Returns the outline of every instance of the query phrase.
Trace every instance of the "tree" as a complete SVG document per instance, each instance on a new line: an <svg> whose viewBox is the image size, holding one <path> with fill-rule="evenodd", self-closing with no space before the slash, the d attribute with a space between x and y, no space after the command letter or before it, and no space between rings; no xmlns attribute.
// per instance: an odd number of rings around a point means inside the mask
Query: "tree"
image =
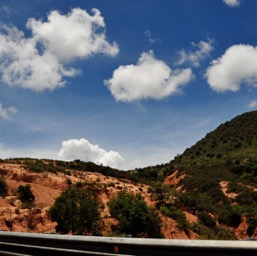
<svg viewBox="0 0 257 256"><path fill-rule="evenodd" d="M149 187L148 191L151 195L152 201L153 199L156 203L156 208L159 210L161 206L165 206L174 205L178 203L177 197L177 192L173 190L167 185L163 185L159 182L154 185L155 186Z"/></svg>
<svg viewBox="0 0 257 256"><path fill-rule="evenodd" d="M146 203L139 194L135 195L130 194L125 191L121 191L118 195L110 200L108 204L110 211L111 216L119 221L118 228L119 232L127 234L131 234L134 237L162 237L160 230L161 221L157 214L150 208L148 207Z"/></svg>
<svg viewBox="0 0 257 256"><path fill-rule="evenodd" d="M6 182L4 178L2 176L0 179L0 195L1 197L5 197L7 195L8 191L8 187Z"/></svg>
<svg viewBox="0 0 257 256"><path fill-rule="evenodd" d="M24 203L33 203L35 199L35 197L31 190L31 186L27 184L28 185L20 185L18 188L18 192L17 190L18 196L18 198Z"/></svg>
<svg viewBox="0 0 257 256"><path fill-rule="evenodd" d="M63 192L56 200L54 205L50 209L50 213L52 221L57 221L56 231L64 234L67 233L72 232L72 234L83 235L99 235L101 230L100 219L100 214L99 210L100 204L97 197L96 193L91 189L84 189L80 187L73 187Z"/></svg>

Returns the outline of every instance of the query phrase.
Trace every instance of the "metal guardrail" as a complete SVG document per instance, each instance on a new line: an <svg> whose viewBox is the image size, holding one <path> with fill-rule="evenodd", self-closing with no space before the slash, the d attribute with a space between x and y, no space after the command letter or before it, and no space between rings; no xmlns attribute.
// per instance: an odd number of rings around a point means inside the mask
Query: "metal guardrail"
<svg viewBox="0 0 257 256"><path fill-rule="evenodd" d="M49 256L78 255L101 255L105 256L118 255L129 256L136 255L140 256L143 255L148 256L155 255L159 256L163 255L182 256L223 256L228 255L239 256L257 256L257 241L231 241L197 240L181 240L159 239L117 238L119 237L96 237L40 234L6 232L0 231L0 255L21 256L25 256L34 255L38 256L45 255Z"/></svg>

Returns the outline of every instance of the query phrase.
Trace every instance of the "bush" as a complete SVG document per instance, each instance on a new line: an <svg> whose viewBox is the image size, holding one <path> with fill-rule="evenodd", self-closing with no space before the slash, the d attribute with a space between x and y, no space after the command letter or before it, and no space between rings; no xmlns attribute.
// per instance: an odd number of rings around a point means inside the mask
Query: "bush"
<svg viewBox="0 0 257 256"><path fill-rule="evenodd" d="M216 227L216 223L214 219L207 213L203 212L199 212L197 215L197 216L202 224L206 226L207 227L211 228L215 228Z"/></svg>
<svg viewBox="0 0 257 256"><path fill-rule="evenodd" d="M189 225L189 224L183 211L172 206L166 207L167 206L162 206L160 209L161 213L164 215L173 219L178 223L180 228L184 229L188 227Z"/></svg>
<svg viewBox="0 0 257 256"><path fill-rule="evenodd" d="M74 186L74 187L63 192L56 200L54 205L50 209L50 213L52 221L57 221L56 231L65 234L71 232L77 235L100 235L102 228L100 221L100 214L99 210L100 206L96 193L91 189L85 189L78 187Z"/></svg>
<svg viewBox="0 0 257 256"><path fill-rule="evenodd" d="M117 227L119 232L132 235L134 237L162 237L160 230L161 221L157 214L155 213L153 209L149 208L146 203L139 194L135 195L130 194L125 191L121 191L118 195L110 200L108 204L110 211L111 216L119 221L119 223Z"/></svg>
<svg viewBox="0 0 257 256"><path fill-rule="evenodd" d="M149 187L148 192L149 193L151 194L151 198L156 204L156 208L159 209L160 209L160 207L165 205L168 206L168 205L177 203L177 193L168 186L166 185L161 185L163 184L159 182L154 185L155 186Z"/></svg>
<svg viewBox="0 0 257 256"><path fill-rule="evenodd" d="M0 196L3 197L7 196L8 191L8 187L6 182L4 178L2 176L0 179Z"/></svg>
<svg viewBox="0 0 257 256"><path fill-rule="evenodd" d="M236 198L237 203L239 203L241 205L251 205L256 204L257 200L257 194L256 192L248 191L246 192L244 192L238 195Z"/></svg>
<svg viewBox="0 0 257 256"><path fill-rule="evenodd" d="M231 231L223 227L219 227L217 228L216 229L216 233L214 237L211 239L218 240L236 240L236 238L235 234Z"/></svg>
<svg viewBox="0 0 257 256"><path fill-rule="evenodd" d="M218 220L223 224L225 224L232 227L238 227L241 222L241 216L238 210L238 209L228 206L226 207L221 208L223 209L218 210L218 214L219 216Z"/></svg>
<svg viewBox="0 0 257 256"><path fill-rule="evenodd" d="M195 223L191 225L191 227L192 231L198 234L201 238L202 239L213 239L214 235L215 235L215 231L205 226L199 222L197 223Z"/></svg>
<svg viewBox="0 0 257 256"><path fill-rule="evenodd" d="M187 209L188 210L194 213L196 210L203 211L208 211L213 212L214 205L213 204L210 197L208 195L204 194L198 194L193 192L189 193L188 192L180 194L179 199L180 205L186 207Z"/></svg>
<svg viewBox="0 0 257 256"><path fill-rule="evenodd" d="M247 222L248 222L249 225L247 229L247 235L250 237L253 235L255 230L257 226L257 217L253 217L249 218Z"/></svg>
<svg viewBox="0 0 257 256"><path fill-rule="evenodd" d="M35 199L35 197L31 190L31 186L29 185L24 185L26 186L20 185L17 192L18 194L18 198L22 201L20 202L27 203L33 203Z"/></svg>

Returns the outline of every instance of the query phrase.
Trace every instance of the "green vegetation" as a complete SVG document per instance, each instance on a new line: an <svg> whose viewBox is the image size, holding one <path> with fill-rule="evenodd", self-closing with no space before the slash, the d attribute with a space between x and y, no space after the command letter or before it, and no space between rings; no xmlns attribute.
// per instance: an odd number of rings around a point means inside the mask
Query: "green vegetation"
<svg viewBox="0 0 257 256"><path fill-rule="evenodd" d="M2 176L0 179L0 196L3 197L7 196L8 191L8 187L6 182L4 178Z"/></svg>
<svg viewBox="0 0 257 256"><path fill-rule="evenodd" d="M33 203L35 199L35 197L32 191L31 190L31 186L27 184L28 185L20 185L18 188L18 192L17 190L18 196L18 197L21 201L23 203Z"/></svg>
<svg viewBox="0 0 257 256"><path fill-rule="evenodd" d="M199 217L200 223L209 228L216 228L216 222L213 217L209 216L211 215L205 212L199 212L197 215L198 219Z"/></svg>
<svg viewBox="0 0 257 256"><path fill-rule="evenodd" d="M158 216L153 209L149 208L145 202L139 194L135 195L130 194L125 191L121 191L116 197L112 198L108 204L110 211L111 216L119 221L118 227L117 228L119 233L124 234L132 235L134 237L155 237L157 238L162 237L160 230L161 221Z"/></svg>
<svg viewBox="0 0 257 256"><path fill-rule="evenodd" d="M178 224L181 229L184 229L189 228L189 224L187 220L185 215L182 210L173 206L161 206L160 208L160 212L165 216L169 217L175 220Z"/></svg>
<svg viewBox="0 0 257 256"><path fill-rule="evenodd" d="M255 217L252 217L248 219L248 223L249 225L247 229L247 233L249 236L250 238L254 233L254 232L257 227L257 216L253 216Z"/></svg>
<svg viewBox="0 0 257 256"><path fill-rule="evenodd" d="M65 234L70 232L77 235L100 235L102 226L100 219L100 209L99 209L101 205L98 200L96 193L91 189L84 189L80 187L75 186L63 192L56 200L54 205L50 209L50 213L52 221L56 221L57 223L56 231Z"/></svg>
<svg viewBox="0 0 257 256"><path fill-rule="evenodd" d="M235 161L236 159L241 160L245 158L249 158L254 159L257 155L257 115L257 111L252 111L254 112L249 112L236 117L230 121L226 122L220 126L212 132L208 133L205 138L196 143L195 145L188 149L180 156L175 160L179 161L188 162L190 163L195 162L196 164L207 163L220 162L224 163L224 160L231 160Z"/></svg>
<svg viewBox="0 0 257 256"><path fill-rule="evenodd" d="M165 185L161 185L163 184L159 182L153 185L154 186L149 187L148 192L149 193L151 194L151 198L156 204L156 208L160 210L161 206L166 206L173 205L177 203L178 193L174 190L172 190L169 186Z"/></svg>

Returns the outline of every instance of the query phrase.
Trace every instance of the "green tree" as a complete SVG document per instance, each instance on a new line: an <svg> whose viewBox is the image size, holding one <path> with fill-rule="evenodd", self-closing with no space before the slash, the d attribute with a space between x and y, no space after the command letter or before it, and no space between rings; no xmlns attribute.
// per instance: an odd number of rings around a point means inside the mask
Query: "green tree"
<svg viewBox="0 0 257 256"><path fill-rule="evenodd" d="M118 228L119 232L127 234L131 234L134 237L162 237L160 230L161 221L157 214L155 213L153 209L149 208L146 203L139 194L135 195L130 194L126 191L122 191L115 197L110 200L108 204L110 211L111 216L119 221Z"/></svg>
<svg viewBox="0 0 257 256"><path fill-rule="evenodd" d="M100 214L99 210L100 204L96 194L92 189L84 189L80 187L73 187L63 192L56 200L54 205L50 209L50 213L52 221L57 221L56 231L64 234L70 232L70 230L73 234L82 235L99 235L101 231Z"/></svg>
<svg viewBox="0 0 257 256"><path fill-rule="evenodd" d="M17 190L18 196L18 198L24 203L33 203L35 199L35 197L31 190L31 186L27 184L28 185L20 185L18 188L18 192Z"/></svg>
<svg viewBox="0 0 257 256"><path fill-rule="evenodd" d="M155 186L149 187L148 192L151 193L151 197L156 203L156 207L158 210L162 206L174 205L179 202L177 202L177 193L173 190L167 185L163 185L159 182L154 185Z"/></svg>
<svg viewBox="0 0 257 256"><path fill-rule="evenodd" d="M8 191L8 187L6 182L4 178L2 176L0 179L0 195L1 197L5 197L7 195Z"/></svg>

